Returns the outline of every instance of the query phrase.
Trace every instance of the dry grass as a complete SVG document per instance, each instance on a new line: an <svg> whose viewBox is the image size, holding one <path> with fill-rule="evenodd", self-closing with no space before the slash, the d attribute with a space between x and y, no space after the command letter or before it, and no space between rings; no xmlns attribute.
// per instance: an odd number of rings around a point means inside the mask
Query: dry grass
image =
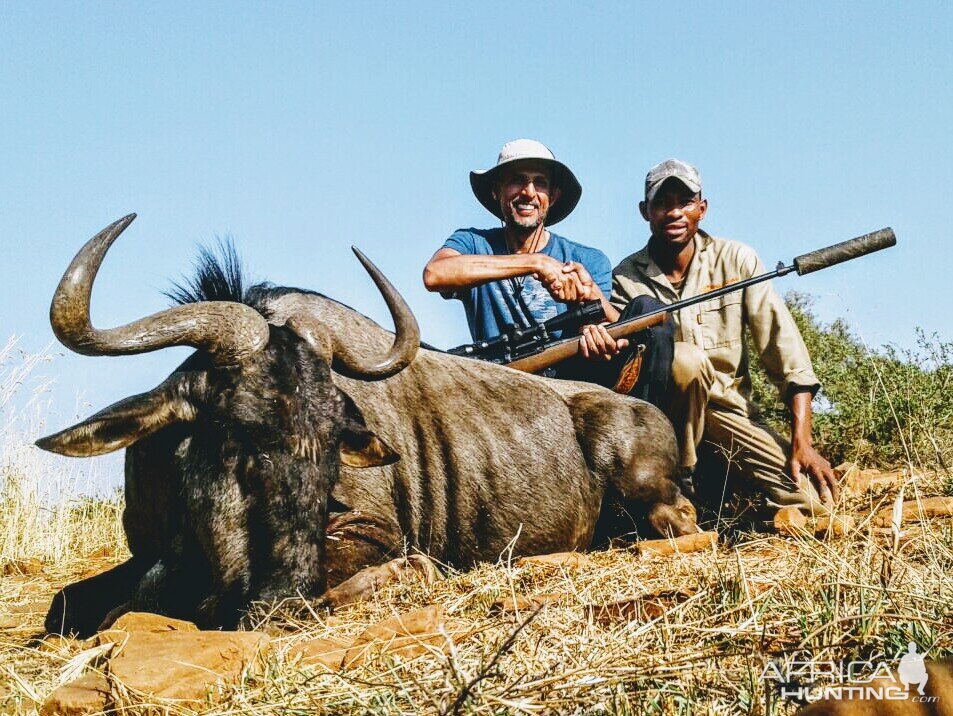
<svg viewBox="0 0 953 716"><path fill-rule="evenodd" d="M264 669L252 674L202 713L312 714L417 713L607 713L611 714L792 713L796 705L769 700L759 676L766 662L806 650L818 659L886 658L892 662L911 639L933 657L953 652L953 519L911 524L902 536L876 531L862 518L850 535L833 541L733 533L717 551L662 557L642 557L622 549L592 554L594 565L570 571L516 566L506 559L429 585L411 580L388 587L376 600L344 609L330 618L317 614L304 620L275 613L264 627L276 636ZM0 563L16 562L32 573L0 576L0 712L32 713L69 671L66 667L85 647L78 641L57 638L37 639L52 591L80 575L121 561L126 554L118 519L122 498L83 499L77 485L61 478L55 502L43 488L65 463L30 447L31 429L5 433L0 468ZM286 656L291 645L313 637L352 637L379 620L428 604L442 604L449 615L472 625L471 637L406 662L390 656L337 673L293 662ZM599 621L586 606L671 590L691 595L653 620ZM564 602L539 611L500 616L490 612L492 603L509 595L566 594ZM946 475L914 478L904 489L907 500L947 490ZM863 516L892 496L856 498L843 508Z"/></svg>

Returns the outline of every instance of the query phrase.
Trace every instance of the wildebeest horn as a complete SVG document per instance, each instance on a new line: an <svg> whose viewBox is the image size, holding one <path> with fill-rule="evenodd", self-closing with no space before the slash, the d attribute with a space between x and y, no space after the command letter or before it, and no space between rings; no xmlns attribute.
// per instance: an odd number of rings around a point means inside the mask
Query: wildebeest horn
<svg viewBox="0 0 953 716"><path fill-rule="evenodd" d="M420 336L418 324L410 308L398 291L375 265L357 248L352 245L352 250L378 287L388 307L395 326L395 339L390 349L381 359L375 360L359 356L343 336L334 340L333 349L336 370L349 377L362 380L380 380L394 375L402 370L413 361L419 348Z"/></svg>
<svg viewBox="0 0 953 716"><path fill-rule="evenodd" d="M251 307L236 303L221 301L188 304L165 310L116 328L100 330L92 327L90 317L90 300L92 285L106 253L114 241L137 216L130 214L108 226L84 245L66 270L54 294L50 314L53 331L63 345L76 352L87 355L118 355L143 353L171 346L186 345L208 351L217 365L232 365L267 345L269 330L266 320Z"/></svg>

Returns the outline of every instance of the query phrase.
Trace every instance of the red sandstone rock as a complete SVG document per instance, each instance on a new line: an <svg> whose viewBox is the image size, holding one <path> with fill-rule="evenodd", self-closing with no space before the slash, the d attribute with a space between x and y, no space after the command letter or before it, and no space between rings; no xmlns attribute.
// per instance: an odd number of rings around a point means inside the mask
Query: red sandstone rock
<svg viewBox="0 0 953 716"><path fill-rule="evenodd" d="M338 639L328 637L324 638L316 638L294 644L288 649L287 660L291 662L299 661L304 665L313 665L318 664L335 671L341 668L343 660L349 646L348 642Z"/></svg>
<svg viewBox="0 0 953 716"><path fill-rule="evenodd" d="M948 517L953 516L953 497L929 497L919 501L913 500L902 503L901 523L917 521L937 517ZM893 516L893 507L888 507L877 512L872 519L872 525L882 527L891 527Z"/></svg>
<svg viewBox="0 0 953 716"><path fill-rule="evenodd" d="M551 554L522 557L515 562L515 566L519 567L530 566L534 566L548 568L558 568L562 567L570 569L575 569L586 568L595 566L593 560L583 553L575 552L561 552Z"/></svg>
<svg viewBox="0 0 953 716"><path fill-rule="evenodd" d="M717 547L718 537L717 532L709 531L667 539L653 540L644 540L633 544L632 549L640 554L647 555L668 555L678 553L685 553L706 550Z"/></svg>
<svg viewBox="0 0 953 716"><path fill-rule="evenodd" d="M42 706L43 716L84 714L96 712L112 706L111 700L116 693L123 694L123 703L151 702L157 699L174 700L180 707L204 702L215 684L236 682L245 670L255 664L268 645L268 636L255 632L182 631L151 632L147 631L117 631L112 633L125 635L112 651L101 674L87 674L72 682L56 689Z"/></svg>
<svg viewBox="0 0 953 716"><path fill-rule="evenodd" d="M383 621L368 628L354 641L344 657L343 664L345 668L362 664L381 655L397 656L408 659L430 652L448 650L452 641L459 641L469 635L466 625L459 621L446 618L442 607L434 605L409 612Z"/></svg>
<svg viewBox="0 0 953 716"><path fill-rule="evenodd" d="M83 716L104 711L106 707L109 694L109 687L107 681L100 673L89 673L67 684L60 686L53 691L43 704L40 710L41 716Z"/></svg>
<svg viewBox="0 0 953 716"><path fill-rule="evenodd" d="M509 597L495 601L490 608L490 614L504 614L518 612L531 612L541 608L562 603L566 601L568 595L562 594L539 594L537 595Z"/></svg>

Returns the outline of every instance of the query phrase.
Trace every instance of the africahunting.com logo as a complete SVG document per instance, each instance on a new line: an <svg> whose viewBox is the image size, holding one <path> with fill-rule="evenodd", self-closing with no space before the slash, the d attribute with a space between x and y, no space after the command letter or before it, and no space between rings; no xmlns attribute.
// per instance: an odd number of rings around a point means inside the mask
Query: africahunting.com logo
<svg viewBox="0 0 953 716"><path fill-rule="evenodd" d="M781 662L768 661L759 678L779 691L782 698L805 702L812 702L822 699L857 700L908 700L921 703L936 703L939 697L925 695L925 687L929 678L923 656L917 652L917 645L911 641L893 669L886 661L861 661L839 662L818 660L805 655L795 654L792 659Z"/></svg>

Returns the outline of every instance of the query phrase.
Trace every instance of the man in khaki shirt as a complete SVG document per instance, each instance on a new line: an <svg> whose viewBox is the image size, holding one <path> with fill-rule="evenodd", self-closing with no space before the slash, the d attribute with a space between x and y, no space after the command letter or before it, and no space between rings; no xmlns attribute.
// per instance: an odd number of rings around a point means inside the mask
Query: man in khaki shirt
<svg viewBox="0 0 953 716"><path fill-rule="evenodd" d="M787 308L768 281L676 312L674 357L670 395L666 410L676 429L684 468L695 469L697 448L703 439L737 468L743 479L762 490L771 506L794 505L809 513L824 512L837 496L837 483L830 465L813 447L811 433L811 400L819 387L805 344ZM696 168L674 158L658 165L648 172L640 211L652 230L647 246L623 260L613 271L612 305L621 310L636 297L647 296L669 304L766 272L754 249L738 242L710 236L697 227L708 209ZM792 412L791 443L755 419L750 397L751 388L744 335L747 326L767 374ZM606 345L605 352L615 352L616 346Z"/></svg>

